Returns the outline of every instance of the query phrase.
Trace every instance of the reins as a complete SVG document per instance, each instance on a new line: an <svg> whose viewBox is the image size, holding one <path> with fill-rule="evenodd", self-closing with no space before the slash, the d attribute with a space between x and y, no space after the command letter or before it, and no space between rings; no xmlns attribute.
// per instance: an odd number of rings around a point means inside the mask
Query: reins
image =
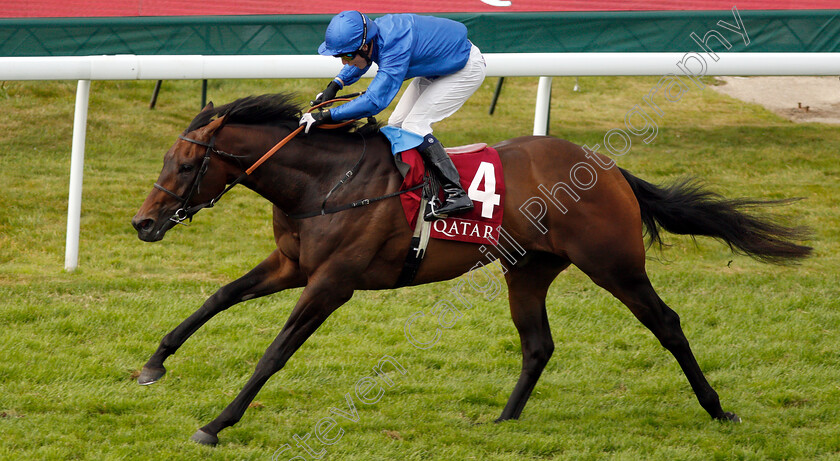
<svg viewBox="0 0 840 461"><path fill-rule="evenodd" d="M224 195L250 175L261 165L302 131L306 128L302 124L276 144L215 197L207 202L189 207L187 206L192 197L198 190L209 165L210 156L212 152L235 158L239 157L226 153L215 148L215 133L208 144L200 141L180 135L179 139L207 148L198 172L189 190L188 194L182 197L157 183L154 187L181 201L181 206L170 218L174 223L188 225L183 222L190 219L200 210L206 208L212 208ZM357 162L327 194L322 203L320 210L293 215L285 214L292 219L303 219L322 215L331 214L350 209L365 206L385 199L394 197L421 188L424 184L418 185L408 189L391 193L378 197L360 200L326 210L326 203L331 195L355 175L366 155L366 139L362 134L363 148L361 156ZM357 93L323 102L312 107L307 112L315 110L335 102L348 101L362 93ZM340 123L320 125L324 129L336 129L347 125L357 120L351 120Z"/></svg>
<svg viewBox="0 0 840 461"><path fill-rule="evenodd" d="M292 139L300 133L305 127L301 125L279 142L267 152L250 167L246 171L246 175L249 175L258 167ZM356 93L358 94L349 95L331 100L312 106L307 112L311 112L315 110L335 102L346 101L351 101L353 97L361 93ZM319 126L324 129L336 129L347 125L356 121L357 120L350 120L336 124L327 124Z"/></svg>

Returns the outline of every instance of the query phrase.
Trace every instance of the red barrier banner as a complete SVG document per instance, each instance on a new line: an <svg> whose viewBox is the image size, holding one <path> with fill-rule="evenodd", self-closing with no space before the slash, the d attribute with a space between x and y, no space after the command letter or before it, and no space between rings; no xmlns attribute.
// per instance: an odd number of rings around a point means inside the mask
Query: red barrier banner
<svg viewBox="0 0 840 461"><path fill-rule="evenodd" d="M780 10L837 9L838 0L586 0L379 0L353 1L323 0L316 2L265 0L220 0L212 2L197 2L193 0L1 0L0 5L0 18L93 17L185 16L228 15L335 14L343 10L355 9L372 14L410 12L417 13L522 12L603 11L682 11L729 10L736 5L739 10Z"/></svg>

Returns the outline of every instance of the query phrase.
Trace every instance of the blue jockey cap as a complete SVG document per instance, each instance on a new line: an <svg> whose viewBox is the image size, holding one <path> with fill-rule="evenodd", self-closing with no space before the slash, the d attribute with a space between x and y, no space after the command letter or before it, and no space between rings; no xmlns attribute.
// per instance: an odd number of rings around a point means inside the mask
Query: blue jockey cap
<svg viewBox="0 0 840 461"><path fill-rule="evenodd" d="M355 52L377 35L379 29L374 22L364 14L354 10L344 11L333 17L327 28L325 36L325 40L319 47L318 52L320 55L331 56L342 54Z"/></svg>

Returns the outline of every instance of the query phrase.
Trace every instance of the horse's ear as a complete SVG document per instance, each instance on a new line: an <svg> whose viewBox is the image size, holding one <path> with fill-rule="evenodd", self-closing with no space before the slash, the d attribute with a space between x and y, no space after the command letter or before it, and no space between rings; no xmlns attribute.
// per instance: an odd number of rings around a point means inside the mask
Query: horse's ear
<svg viewBox="0 0 840 461"><path fill-rule="evenodd" d="M215 109L214 108L214 105L212 101L211 101L200 111L203 112Z"/></svg>
<svg viewBox="0 0 840 461"><path fill-rule="evenodd" d="M201 130L205 133L213 133L219 129L224 125L227 116L223 115L214 119Z"/></svg>

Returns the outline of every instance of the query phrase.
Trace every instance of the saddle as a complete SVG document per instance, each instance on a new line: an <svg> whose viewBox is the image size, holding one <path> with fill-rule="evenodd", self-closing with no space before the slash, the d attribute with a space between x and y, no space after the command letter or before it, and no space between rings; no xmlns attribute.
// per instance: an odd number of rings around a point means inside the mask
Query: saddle
<svg viewBox="0 0 840 461"><path fill-rule="evenodd" d="M419 220L434 206L439 208L443 203L441 190L442 184L434 170L430 168L425 158L418 153L417 157L421 160L424 172L422 181L424 185L420 199L422 205L420 207L420 215L416 218ZM478 153L487 148L487 143L474 143L472 144L445 148L446 153L451 157L454 155L474 153ZM410 155L415 155L414 153L407 151L403 152L395 153L395 161L405 181L412 182L411 178L406 179L413 164L416 166L416 161L407 162L402 160L403 154ZM410 225L416 226L415 219L407 218Z"/></svg>
<svg viewBox="0 0 840 461"><path fill-rule="evenodd" d="M497 152L485 143L478 143L445 149L459 171L462 187L466 190L476 206L473 210L463 214L432 222L426 222L423 217L432 201L442 199L442 192L440 183L426 166L422 157L413 146L405 147L413 142L410 138L413 134L391 127L384 127L381 131L398 130L396 141L386 134L391 142L397 168L404 177L400 191L406 191L400 197L408 225L414 230L410 248L397 286L404 286L412 281L422 261L430 238L458 241L495 246L498 242L499 230L503 215L504 178L501 163ZM422 189L416 187L422 184Z"/></svg>

